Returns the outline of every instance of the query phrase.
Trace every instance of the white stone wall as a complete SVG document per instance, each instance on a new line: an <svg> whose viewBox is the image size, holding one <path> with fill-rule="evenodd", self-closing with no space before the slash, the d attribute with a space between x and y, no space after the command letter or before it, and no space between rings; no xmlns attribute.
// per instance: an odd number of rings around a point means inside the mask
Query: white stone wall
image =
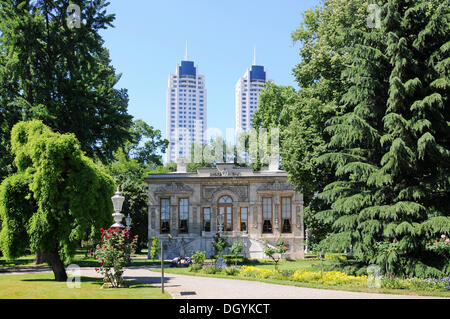
<svg viewBox="0 0 450 319"><path fill-rule="evenodd" d="M218 199L225 194L233 198L233 231L222 233L231 243L236 240L241 240L246 247L245 256L253 258L265 258L263 253L265 240L272 245L280 238L286 239L290 246L287 256L293 258L303 258L304 254L303 197L301 193L295 192L292 186L286 183L287 177L285 173L269 175L263 180L244 175L226 178L220 177L212 177L196 178L200 174L173 174L173 180L168 173L164 175L165 181L148 178L149 188L149 220L148 235L150 244L152 236L157 236L166 243L166 258L171 258L185 253L190 255L197 250L206 251L207 256L213 255L212 238L218 230L218 226L216 222ZM281 233L281 204L279 199L284 196L292 196L292 233ZM169 241L168 234L160 234L160 198L170 198L171 220L170 234L173 239ZM268 196L272 197L273 232L269 234L262 234L262 196ZM189 220L188 225L189 231L186 235L178 233L178 203L180 198L189 198ZM203 231L202 211L203 207L210 207L211 213L211 232ZM248 213L247 232L240 232L240 207L248 207Z"/></svg>

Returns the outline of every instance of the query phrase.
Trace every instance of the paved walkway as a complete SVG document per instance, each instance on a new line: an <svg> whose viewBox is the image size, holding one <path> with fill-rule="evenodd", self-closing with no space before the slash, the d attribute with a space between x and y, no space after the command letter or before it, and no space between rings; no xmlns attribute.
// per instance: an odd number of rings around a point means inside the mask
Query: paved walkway
<svg viewBox="0 0 450 319"><path fill-rule="evenodd" d="M296 287L292 286L271 284L255 281L216 278L170 274L165 273L165 288L175 299L413 299L436 298L434 297L398 295L367 293ZM157 268L150 272L150 267L146 266L127 267L124 274L124 279L150 284L155 287L161 287L161 276ZM83 267L81 270L81 275L91 277L100 277L93 267ZM29 269L23 269L6 273L0 273L0 275L32 273L32 267ZM51 272L51 269L44 267L38 269L34 269L36 273L45 272Z"/></svg>
<svg viewBox="0 0 450 319"><path fill-rule="evenodd" d="M175 299L405 299L430 298L430 297L381 294L343 291L297 287L293 286L269 284L256 281L252 281L228 279L170 274L165 273L165 288ZM148 267L134 267L132 268L127 268L124 274L125 279L138 281L151 284L156 287L161 287L161 276L159 272L154 271L150 271ZM93 269L83 268L82 275L91 276L97 275Z"/></svg>

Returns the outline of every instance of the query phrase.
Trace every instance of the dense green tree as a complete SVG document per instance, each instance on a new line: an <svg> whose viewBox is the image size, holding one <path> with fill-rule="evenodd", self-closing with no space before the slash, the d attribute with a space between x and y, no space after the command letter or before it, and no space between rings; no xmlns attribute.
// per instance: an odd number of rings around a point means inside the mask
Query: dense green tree
<svg viewBox="0 0 450 319"><path fill-rule="evenodd" d="M125 199L122 210L122 212L125 216L129 215L132 219L131 226L130 224L132 236L138 236L136 243L136 253L141 253L142 249L147 248L148 240L148 185L144 182L135 182L130 179L125 179L119 186L121 192Z"/></svg>
<svg viewBox="0 0 450 319"><path fill-rule="evenodd" d="M73 132L88 156L103 160L111 159L115 150L131 138L129 130L132 117L127 113L128 95L126 89L115 89L120 77L110 64L109 54L99 33L103 29L112 26L114 15L106 13L107 2L100 0L80 0L76 1L62 0L40 0L34 1L0 0L0 153L9 154L9 135L13 125L21 120L39 119L56 131L62 133ZM67 9L70 3L80 6L82 21L79 28L70 28L66 20L68 16ZM0 164L0 178L11 172L11 158L2 155Z"/></svg>
<svg viewBox="0 0 450 319"><path fill-rule="evenodd" d="M161 131L152 127L142 120L135 120L131 128L130 132L133 138L126 146L126 152L130 158L136 159L139 164L146 167L153 167L162 165L162 158L161 156L165 151L169 143L167 139L162 139Z"/></svg>
<svg viewBox="0 0 450 319"><path fill-rule="evenodd" d="M108 172L115 180L118 185L121 192L125 199L122 213L126 216L130 215L132 222L131 227L133 235L138 235L136 250L139 252L148 245L148 217L147 212L148 206L148 190L147 185L144 179L148 174L162 165L161 153L163 154L168 144L168 140L162 139L160 131L155 129L141 120L135 120L130 130L132 139L127 142L114 153L114 160L106 165Z"/></svg>
<svg viewBox="0 0 450 319"><path fill-rule="evenodd" d="M353 30L364 30L366 26L367 7L369 0L327 0L318 6L304 12L301 26L291 35L294 41L301 44L300 51L301 62L293 69L300 89L296 92L292 87L277 86L269 82L260 96L258 109L254 114L252 126L269 128L278 127L280 131L280 154L282 158L282 166L289 174L290 181L303 193L305 204L305 224L316 240L323 239L330 230L330 223L316 219L309 206L315 210L325 206L313 196L331 181L335 180L333 171L318 162L317 158L326 152L326 146L330 139L330 135L325 129L327 120L343 111L339 100L351 84L341 74L352 65L352 59L347 50L361 40Z"/></svg>
<svg viewBox="0 0 450 319"><path fill-rule="evenodd" d="M398 0L389 0L382 7L382 28L357 33L364 43L351 48L350 52L353 62L345 75L351 86L342 99L345 112L329 121L327 131L332 135L326 155L321 156L320 161L334 169L337 180L327 185L319 196L329 208L316 211L316 218L332 223L333 233L327 238L327 242L340 249L352 244L355 257L360 261L385 265L386 272L419 276L442 276L450 273L450 262L426 248L428 244L440 235L450 233L450 198L449 175L450 135L448 101L449 91L450 1Z"/></svg>
<svg viewBox="0 0 450 319"><path fill-rule="evenodd" d="M112 222L112 203L110 198L114 192L114 183L111 177L100 167L84 155L79 142L73 134L65 134L55 133L41 122L35 120L26 122L20 122L14 126L11 135L12 151L15 157L14 162L18 172L4 180L0 186L0 213L2 224L0 235L0 247L7 258L12 258L23 254L29 243L32 251L41 251L46 261L51 265L57 281L65 281L67 277L64 266L64 262L68 263L80 241L88 234L98 233L99 228L109 226Z"/></svg>

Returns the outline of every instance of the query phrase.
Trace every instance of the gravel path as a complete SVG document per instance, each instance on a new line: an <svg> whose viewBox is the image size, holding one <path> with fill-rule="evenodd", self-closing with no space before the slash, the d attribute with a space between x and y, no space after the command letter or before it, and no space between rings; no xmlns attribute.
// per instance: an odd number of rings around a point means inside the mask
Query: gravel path
<svg viewBox="0 0 450 319"><path fill-rule="evenodd" d="M165 288L175 299L410 299L435 298L433 297L381 294L343 291L297 287L293 286L271 284L254 281L227 279L206 277L190 276L174 274L165 274ZM125 279L138 281L151 284L156 287L161 287L160 281L161 281L160 273L155 271L149 271L149 267L133 267L126 270L124 274ZM89 270L83 267L82 275L91 276L96 275L93 269Z"/></svg>
<svg viewBox="0 0 450 319"><path fill-rule="evenodd" d="M175 299L419 299L438 298L436 297L414 296L355 292L308 288L264 283L263 282L205 277L170 274L165 273L165 290L171 294ZM139 266L126 268L124 275L125 280L132 280L149 284L156 287L161 287L161 277L159 272L155 269L151 272L149 267ZM92 267L83 267L81 270L81 275L91 277L100 277ZM33 273L32 269L21 270L23 271L17 271L9 272L9 274L16 274ZM43 267L39 269L35 269L34 273L47 272L52 272L49 268ZM0 275L5 275L8 273L0 273Z"/></svg>

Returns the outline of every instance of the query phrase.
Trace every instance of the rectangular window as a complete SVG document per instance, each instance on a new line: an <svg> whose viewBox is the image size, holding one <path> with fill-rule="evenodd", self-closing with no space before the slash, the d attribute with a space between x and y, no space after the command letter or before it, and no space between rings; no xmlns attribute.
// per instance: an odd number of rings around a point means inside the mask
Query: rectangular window
<svg viewBox="0 0 450 319"><path fill-rule="evenodd" d="M188 233L188 229L189 209L189 202L188 198L183 198L179 199L179 233Z"/></svg>
<svg viewBox="0 0 450 319"><path fill-rule="evenodd" d="M162 234L165 233L170 233L170 200L168 199L161 199L160 204L160 208L161 212L160 217L160 231Z"/></svg>
<svg viewBox="0 0 450 319"><path fill-rule="evenodd" d="M291 225L292 207L292 201L291 197L282 197L281 200L281 217L282 233L291 233L292 231Z"/></svg>
<svg viewBox="0 0 450 319"><path fill-rule="evenodd" d="M240 223L240 227L241 231L246 232L247 232L248 213L248 208L246 207L241 207L240 212L240 218L241 222Z"/></svg>
<svg viewBox="0 0 450 319"><path fill-rule="evenodd" d="M268 197L264 197L263 200L263 229L262 233L272 233L272 198Z"/></svg>
<svg viewBox="0 0 450 319"><path fill-rule="evenodd" d="M211 214L210 209L208 206L207 208L203 208L203 231L208 232L212 231L211 230Z"/></svg>

